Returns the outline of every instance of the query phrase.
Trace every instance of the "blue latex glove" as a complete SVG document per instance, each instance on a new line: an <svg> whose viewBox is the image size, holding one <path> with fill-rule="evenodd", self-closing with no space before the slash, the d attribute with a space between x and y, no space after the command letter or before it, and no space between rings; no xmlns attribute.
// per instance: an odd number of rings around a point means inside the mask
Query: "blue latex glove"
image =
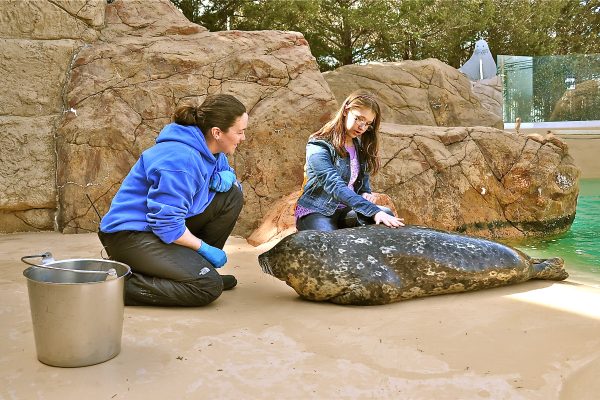
<svg viewBox="0 0 600 400"><path fill-rule="evenodd" d="M202 241L201 247L196 252L202 256L216 268L220 268L227 262L227 258L226 253L222 250L218 248L208 245L206 242Z"/></svg>
<svg viewBox="0 0 600 400"><path fill-rule="evenodd" d="M219 192L225 192L229 191L231 187L236 180L236 177L234 173L228 170L224 170L226 171L221 171L216 173L212 175L209 187L214 191Z"/></svg>

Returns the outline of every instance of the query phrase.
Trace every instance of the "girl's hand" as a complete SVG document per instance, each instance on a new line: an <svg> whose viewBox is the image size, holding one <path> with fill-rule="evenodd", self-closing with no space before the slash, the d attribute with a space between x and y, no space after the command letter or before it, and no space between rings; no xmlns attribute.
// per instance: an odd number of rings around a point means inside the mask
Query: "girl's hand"
<svg viewBox="0 0 600 400"><path fill-rule="evenodd" d="M375 196L373 194L369 193L363 193L362 196L366 200L374 203L375 201Z"/></svg>
<svg viewBox="0 0 600 400"><path fill-rule="evenodd" d="M394 216L392 216L383 211L380 211L374 215L374 219L376 224L383 224L389 227L394 228L404 226L404 219L402 218L398 218Z"/></svg>

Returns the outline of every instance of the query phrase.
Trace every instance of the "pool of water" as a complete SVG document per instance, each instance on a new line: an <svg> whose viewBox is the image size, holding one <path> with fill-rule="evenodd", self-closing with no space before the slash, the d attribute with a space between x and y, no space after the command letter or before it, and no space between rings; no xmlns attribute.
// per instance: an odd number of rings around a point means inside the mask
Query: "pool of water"
<svg viewBox="0 0 600 400"><path fill-rule="evenodd" d="M528 238L508 243L535 258L548 258L558 256L565 260L565 267L570 275L569 280L583 283L600 288L600 246L598 242L600 238L600 179L581 179L580 184L580 194L579 194L575 220L569 231L558 236L539 238Z"/></svg>

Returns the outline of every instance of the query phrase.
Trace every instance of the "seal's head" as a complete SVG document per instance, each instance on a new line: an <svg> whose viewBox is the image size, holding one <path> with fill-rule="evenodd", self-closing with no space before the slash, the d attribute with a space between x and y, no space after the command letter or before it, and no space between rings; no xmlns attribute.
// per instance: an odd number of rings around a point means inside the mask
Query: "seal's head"
<svg viewBox="0 0 600 400"><path fill-rule="evenodd" d="M263 272L283 280L285 280L289 275L306 273L305 267L310 264L318 258L318 252L314 251L317 244L315 240L319 243L318 239L324 232L310 231L303 231L295 233L284 238L271 249L263 253L258 256L259 264Z"/></svg>
<svg viewBox="0 0 600 400"><path fill-rule="evenodd" d="M264 272L285 282L290 286L303 298L316 301L329 301L345 294L357 281L352 263L353 257L339 258L345 247L338 236L345 233L337 231L331 232L322 232L309 230L295 233L283 239L271 249L258 257L261 268Z"/></svg>

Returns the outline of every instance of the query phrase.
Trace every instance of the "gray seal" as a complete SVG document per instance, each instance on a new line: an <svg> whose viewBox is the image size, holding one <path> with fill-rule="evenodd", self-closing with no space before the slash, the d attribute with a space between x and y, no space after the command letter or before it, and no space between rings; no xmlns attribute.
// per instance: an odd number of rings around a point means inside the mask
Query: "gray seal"
<svg viewBox="0 0 600 400"><path fill-rule="evenodd" d="M371 225L328 232L312 231L301 231L286 237L268 251L259 255L259 263L263 271L285 282L295 290L302 298L315 301L328 301L339 304L370 305L380 305L418 297L470 291L519 283L532 279L564 280L568 277L562 258L534 259L520 251L493 241L416 226L408 226L394 229L376 225Z"/></svg>

